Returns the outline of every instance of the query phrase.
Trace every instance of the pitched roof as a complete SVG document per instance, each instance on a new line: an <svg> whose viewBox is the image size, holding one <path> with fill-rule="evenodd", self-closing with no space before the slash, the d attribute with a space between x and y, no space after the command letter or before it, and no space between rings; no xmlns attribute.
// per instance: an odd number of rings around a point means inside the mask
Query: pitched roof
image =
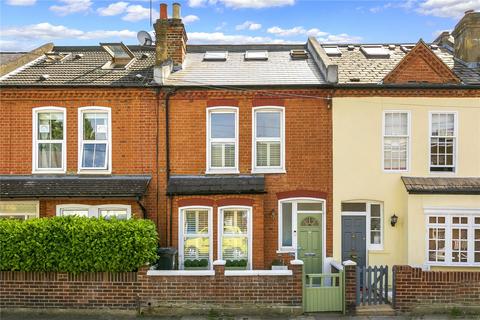
<svg viewBox="0 0 480 320"><path fill-rule="evenodd" d="M56 86L126 86L141 87L146 85L153 80L153 67L155 59L155 52L153 47L129 46L130 50L134 53L135 59L127 69L102 69L102 65L111 60L110 56L99 46L86 47L73 46L71 47L54 47L52 51L60 53L68 53L67 57L60 61L53 62L49 62L45 55L36 60L34 63L23 69L18 70L7 76L0 79L0 85ZM48 79L43 81L39 78L43 75L49 75ZM141 74L141 78L136 76Z"/></svg>
<svg viewBox="0 0 480 320"><path fill-rule="evenodd" d="M453 194L476 195L480 195L480 177L402 177L402 180L409 194Z"/></svg>
<svg viewBox="0 0 480 320"><path fill-rule="evenodd" d="M330 56L331 61L338 65L339 79L339 84L381 84L383 80L399 63L408 52L407 48L414 46L416 44L411 43L409 44L394 44L396 45L383 44L379 45L390 53L389 57L383 58L377 58L367 57L361 50L362 44L348 45L339 43L338 48L341 52L341 56ZM454 59L453 53L446 48L439 46L434 46L432 50L460 79L465 84L480 85L480 68L470 68L459 61Z"/></svg>
<svg viewBox="0 0 480 320"><path fill-rule="evenodd" d="M0 175L0 199L17 198L45 197L49 198L58 197L102 197L119 198L140 197L144 195L151 179L150 175L122 175L100 176L82 176L76 175L72 176L32 175Z"/></svg>
<svg viewBox="0 0 480 320"><path fill-rule="evenodd" d="M242 175L238 176L221 175L195 176L184 176L179 175L175 176L171 176L168 182L167 189L167 195L199 195L222 194L256 194L265 192L265 181L263 176L246 176Z"/></svg>
<svg viewBox="0 0 480 320"><path fill-rule="evenodd" d="M360 84L382 84L383 79L395 68L408 52L405 48L414 46L414 44L379 45L388 52L390 56L381 58L369 57L362 51L363 44L347 45L348 44L312 46L305 44L293 44L291 45L188 45L185 63L182 70L175 70L166 81L166 85L177 86L223 86L306 85L323 85L328 83L325 78L326 70L323 59L329 59L328 67L335 72L338 65L338 85ZM52 51L70 53L63 61L50 62L43 56L31 63L0 78L0 86L117 86L140 87L153 86L153 72L155 61L155 48L151 46L128 46L135 56L135 60L127 69L115 70L106 70L101 68L111 57L99 46L56 46ZM461 85L480 85L480 67L472 68L456 60L448 47L432 46L432 51L461 81ZM244 59L245 50L268 50L270 59L263 61L248 61ZM225 50L229 52L227 61L204 61L203 56L206 51L220 51ZM304 49L308 51L308 59L292 59L289 51L293 49ZM341 55L318 54L317 48L336 46ZM50 75L47 80L41 80L41 76L46 74Z"/></svg>
<svg viewBox="0 0 480 320"><path fill-rule="evenodd" d="M294 49L306 49L305 45L267 45L245 46L215 46L189 46L183 69L171 74L165 84L170 85L182 86L215 85L313 85L326 83L311 54L305 59L293 59L290 55L290 51ZM228 51L227 61L204 61L205 51L222 51ZM268 50L268 60L245 60L245 50Z"/></svg>
<svg viewBox="0 0 480 320"><path fill-rule="evenodd" d="M424 82L428 81L430 83L459 83L460 80L456 74L426 45L424 41L420 39L419 41L385 77L382 83L397 83Z"/></svg>

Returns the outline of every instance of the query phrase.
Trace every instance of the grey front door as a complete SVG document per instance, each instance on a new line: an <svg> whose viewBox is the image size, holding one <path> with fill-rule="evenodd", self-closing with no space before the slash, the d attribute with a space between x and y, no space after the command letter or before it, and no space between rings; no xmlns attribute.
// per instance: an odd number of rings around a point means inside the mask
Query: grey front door
<svg viewBox="0 0 480 320"><path fill-rule="evenodd" d="M355 216L342 216L342 261L351 260L356 262L358 266L366 266L366 216Z"/></svg>

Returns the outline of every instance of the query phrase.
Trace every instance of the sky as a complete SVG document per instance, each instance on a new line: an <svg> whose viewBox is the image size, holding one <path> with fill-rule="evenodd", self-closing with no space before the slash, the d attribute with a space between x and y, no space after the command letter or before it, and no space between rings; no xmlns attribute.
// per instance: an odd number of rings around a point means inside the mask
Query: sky
<svg viewBox="0 0 480 320"><path fill-rule="evenodd" d="M441 31L452 30L467 9L480 10L480 0L395 0L391 1L299 0L181 0L183 20L185 24L190 44L205 44L228 43L233 44L256 43L305 43L309 36L317 37L320 42L329 43L407 43L416 42L421 38L428 42L433 40ZM172 2L155 0L0 0L0 51L24 51L33 49L47 42L52 42L56 45L96 45L100 42L123 42L127 44L137 44L137 32L143 29L152 33L153 28L150 24L150 1L152 5L153 22L159 17L159 4L163 2L168 3L170 15Z"/></svg>

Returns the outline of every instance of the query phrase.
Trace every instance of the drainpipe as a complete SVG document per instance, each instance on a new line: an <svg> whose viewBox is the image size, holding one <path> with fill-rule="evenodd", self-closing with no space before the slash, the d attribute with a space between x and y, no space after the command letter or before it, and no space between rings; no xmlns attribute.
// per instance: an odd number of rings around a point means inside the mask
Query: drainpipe
<svg viewBox="0 0 480 320"><path fill-rule="evenodd" d="M141 196L137 196L136 198L136 202L140 207L143 215L143 219L147 219L147 211L145 207L141 202L141 200L140 202Z"/></svg>
<svg viewBox="0 0 480 320"><path fill-rule="evenodd" d="M171 88L166 90L165 99L165 138L166 160L166 180L167 185L170 177L170 148L169 135L170 137L169 130L169 119L170 99L176 92L176 88ZM172 224L173 220L172 195L167 195L168 202L167 205L169 209L169 215L168 213L167 223L169 227L169 237L167 240L167 246L171 247L173 240L172 234L173 230Z"/></svg>

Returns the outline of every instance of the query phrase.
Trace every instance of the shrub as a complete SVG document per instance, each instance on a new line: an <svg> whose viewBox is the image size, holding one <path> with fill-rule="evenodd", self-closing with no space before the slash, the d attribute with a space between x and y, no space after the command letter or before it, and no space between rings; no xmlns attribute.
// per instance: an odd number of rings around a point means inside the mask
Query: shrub
<svg viewBox="0 0 480 320"><path fill-rule="evenodd" d="M206 259L196 259L192 260L185 260L184 263L184 267L188 268L193 267L207 267L208 265L208 260Z"/></svg>
<svg viewBox="0 0 480 320"><path fill-rule="evenodd" d="M246 259L242 259L240 260L226 260L226 267L246 267L247 265L247 261Z"/></svg>
<svg viewBox="0 0 480 320"><path fill-rule="evenodd" d="M114 219L110 220L80 217L54 217L22 221L10 219L0 220L0 270L19 271L50 271L73 272L106 271L134 271L139 267L156 260L157 236L155 225L150 220L118 220Z"/></svg>

